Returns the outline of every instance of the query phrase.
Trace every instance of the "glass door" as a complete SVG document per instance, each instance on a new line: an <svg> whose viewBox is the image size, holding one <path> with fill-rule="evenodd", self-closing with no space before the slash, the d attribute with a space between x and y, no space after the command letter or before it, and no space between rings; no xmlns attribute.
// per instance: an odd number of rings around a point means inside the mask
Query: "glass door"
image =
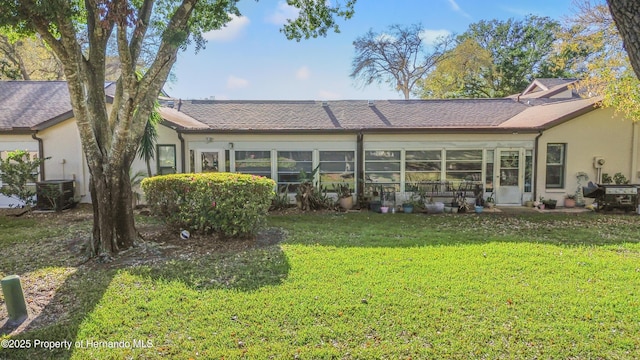
<svg viewBox="0 0 640 360"><path fill-rule="evenodd" d="M225 154L224 150L201 150L196 152L195 161L196 159L195 170L197 172L217 172L224 171L224 166L225 162L224 155Z"/></svg>
<svg viewBox="0 0 640 360"><path fill-rule="evenodd" d="M522 167L523 163L520 149L499 149L498 152L497 176L495 190L495 199L498 204L521 204L522 200Z"/></svg>

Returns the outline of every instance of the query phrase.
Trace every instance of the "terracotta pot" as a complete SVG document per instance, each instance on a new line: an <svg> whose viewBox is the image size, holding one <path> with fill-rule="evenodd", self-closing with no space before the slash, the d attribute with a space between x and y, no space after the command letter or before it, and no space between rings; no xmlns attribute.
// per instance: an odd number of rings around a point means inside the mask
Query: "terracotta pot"
<svg viewBox="0 0 640 360"><path fill-rule="evenodd" d="M351 210L353 207L353 196L348 196L350 197L344 197L339 199L339 204L343 209L347 210Z"/></svg>
<svg viewBox="0 0 640 360"><path fill-rule="evenodd" d="M577 200L573 199L566 198L564 201L564 207L567 208L574 208L576 205L576 201Z"/></svg>

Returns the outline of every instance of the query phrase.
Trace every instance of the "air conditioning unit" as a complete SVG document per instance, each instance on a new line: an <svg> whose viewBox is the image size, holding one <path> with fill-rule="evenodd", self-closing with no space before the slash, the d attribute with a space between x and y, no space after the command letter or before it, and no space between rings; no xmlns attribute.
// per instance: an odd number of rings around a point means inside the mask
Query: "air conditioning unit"
<svg viewBox="0 0 640 360"><path fill-rule="evenodd" d="M75 184L73 180L46 180L48 181L36 182L36 190L37 200L36 207L41 210L54 210L59 211L73 207L75 204L74 197L75 191Z"/></svg>
<svg viewBox="0 0 640 360"><path fill-rule="evenodd" d="M605 161L604 157L599 156L595 156L593 162L593 164L594 168L599 169L601 169L605 163Z"/></svg>

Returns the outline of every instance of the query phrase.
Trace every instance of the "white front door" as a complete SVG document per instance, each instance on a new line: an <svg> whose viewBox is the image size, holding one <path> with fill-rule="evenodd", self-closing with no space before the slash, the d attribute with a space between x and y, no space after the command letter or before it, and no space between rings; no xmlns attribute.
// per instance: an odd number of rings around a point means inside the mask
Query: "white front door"
<svg viewBox="0 0 640 360"><path fill-rule="evenodd" d="M498 149L498 158L497 177L495 195L495 200L497 204L508 205L518 205L522 204L523 180L522 182L523 173L522 169L524 164L522 153L520 149Z"/></svg>
<svg viewBox="0 0 640 360"><path fill-rule="evenodd" d="M195 172L219 172L224 171L225 167L225 151L217 149L209 149L205 150L200 150L196 151L195 168Z"/></svg>

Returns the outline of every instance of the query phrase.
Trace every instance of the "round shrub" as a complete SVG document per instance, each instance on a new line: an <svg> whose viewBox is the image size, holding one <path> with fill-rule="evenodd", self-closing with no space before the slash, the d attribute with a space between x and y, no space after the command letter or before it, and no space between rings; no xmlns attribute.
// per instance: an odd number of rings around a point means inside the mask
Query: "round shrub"
<svg viewBox="0 0 640 360"><path fill-rule="evenodd" d="M216 232L226 236L236 237L240 236L253 235L264 221L274 195L275 182L268 178L252 175L229 173L203 173L201 174L177 174L158 176L144 179L141 183L147 202L151 207L153 214L163 218L168 225L177 229L187 229L192 232L207 234Z"/></svg>

